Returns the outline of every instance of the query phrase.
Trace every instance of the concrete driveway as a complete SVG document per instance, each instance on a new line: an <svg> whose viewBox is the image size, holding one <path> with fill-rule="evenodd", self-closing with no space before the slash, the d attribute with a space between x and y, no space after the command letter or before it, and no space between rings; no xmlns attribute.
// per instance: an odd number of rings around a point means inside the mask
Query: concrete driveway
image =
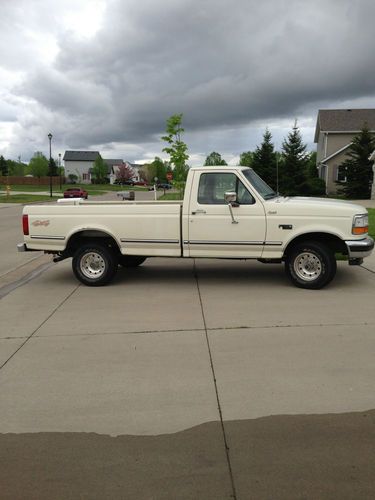
<svg viewBox="0 0 375 500"><path fill-rule="evenodd" d="M365 269L340 263L336 280L322 291L302 291L288 284L281 266L241 261L150 259L137 269L120 270L112 286L94 289L78 285L71 272L69 260L58 264L4 296L0 302L0 482L2 499L239 499L368 499L375 497L375 391L375 314L374 310L375 260L373 256Z"/></svg>
<svg viewBox="0 0 375 500"><path fill-rule="evenodd" d="M324 291L302 291L287 283L282 267L242 261L151 259L136 270L120 270L112 286L96 289L78 285L71 272L69 260L53 265L48 256L15 253L15 244L21 240L20 217L22 206L0 206L1 235L0 248L0 499L216 499L371 499L375 497L375 393L375 314L374 310L375 254L359 268L340 263L337 278ZM153 193L146 192L141 195L152 199Z"/></svg>

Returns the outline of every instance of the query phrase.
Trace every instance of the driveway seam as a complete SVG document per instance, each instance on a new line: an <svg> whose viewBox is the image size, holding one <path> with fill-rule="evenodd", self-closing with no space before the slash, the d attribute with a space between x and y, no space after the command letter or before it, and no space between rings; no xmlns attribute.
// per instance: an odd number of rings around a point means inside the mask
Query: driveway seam
<svg viewBox="0 0 375 500"><path fill-rule="evenodd" d="M228 445L221 407L218 390L216 376L215 372L210 344L209 342L207 326L206 322L201 294L199 284L198 274L196 266L196 259L194 259L193 270L194 275L196 283L203 321L206 340L210 362L211 369L213 377L214 386L218 407L222 431L229 474L232 489L232 493L231 497L235 500L237 499L236 490L235 485L230 456L230 449Z"/></svg>
<svg viewBox="0 0 375 500"><path fill-rule="evenodd" d="M0 370L9 362L36 333L56 312L76 291L80 286L80 284L78 284L62 301L61 303L57 305L49 315L43 321L26 339L10 357L1 365L0 366Z"/></svg>
<svg viewBox="0 0 375 500"><path fill-rule="evenodd" d="M240 330L279 329L286 328L286 329L301 328L321 328L347 326L370 326L375 325L375 322L346 323L331 323L327 324L321 323L310 324L262 325L248 325L232 326L197 328L173 329L151 330L128 331L86 332L75 333L71 335L65 334L38 335L37 338L44 338L67 337L71 338L76 337L112 335L123 335L154 334L165 333L210 332ZM0 337L0 340L6 340L27 338L24 336L12 336L8 337Z"/></svg>

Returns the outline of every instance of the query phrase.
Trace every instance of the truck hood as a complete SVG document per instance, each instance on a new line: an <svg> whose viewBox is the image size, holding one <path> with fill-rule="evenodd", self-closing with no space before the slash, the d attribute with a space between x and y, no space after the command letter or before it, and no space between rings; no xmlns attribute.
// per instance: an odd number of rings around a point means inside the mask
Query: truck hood
<svg viewBox="0 0 375 500"><path fill-rule="evenodd" d="M348 216L359 214L367 213L367 209L360 205L352 203L348 201L326 198L302 197L280 197L265 202L266 206L266 210L273 210L280 214L303 215Z"/></svg>

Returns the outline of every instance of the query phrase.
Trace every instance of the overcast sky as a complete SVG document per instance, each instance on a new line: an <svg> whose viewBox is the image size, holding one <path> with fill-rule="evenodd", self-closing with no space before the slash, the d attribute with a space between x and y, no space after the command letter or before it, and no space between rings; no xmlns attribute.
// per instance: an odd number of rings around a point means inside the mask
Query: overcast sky
<svg viewBox="0 0 375 500"><path fill-rule="evenodd" d="M52 148L54 156L68 149L100 150L106 158L122 158L132 162L141 162L163 155L160 137L164 133L166 119L173 114L182 112L191 165L198 165L213 150L220 152L230 163L237 164L240 152L254 149L261 141L264 130L268 126L278 149L297 117L307 147L311 150L318 108L346 108L375 107L374 19L375 4L373 0L65 0L0 0L0 153L6 157L28 161L35 151L48 152L48 132L53 134Z"/></svg>

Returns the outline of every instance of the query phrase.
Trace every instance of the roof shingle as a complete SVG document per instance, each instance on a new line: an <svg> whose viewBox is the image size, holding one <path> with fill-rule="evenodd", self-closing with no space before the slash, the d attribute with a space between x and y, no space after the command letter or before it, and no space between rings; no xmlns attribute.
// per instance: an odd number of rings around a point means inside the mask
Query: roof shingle
<svg viewBox="0 0 375 500"><path fill-rule="evenodd" d="M370 130L375 130L375 109L327 109L325 110L319 110L315 134L315 142L318 142L320 131L327 132L359 132L363 127L365 123Z"/></svg>

